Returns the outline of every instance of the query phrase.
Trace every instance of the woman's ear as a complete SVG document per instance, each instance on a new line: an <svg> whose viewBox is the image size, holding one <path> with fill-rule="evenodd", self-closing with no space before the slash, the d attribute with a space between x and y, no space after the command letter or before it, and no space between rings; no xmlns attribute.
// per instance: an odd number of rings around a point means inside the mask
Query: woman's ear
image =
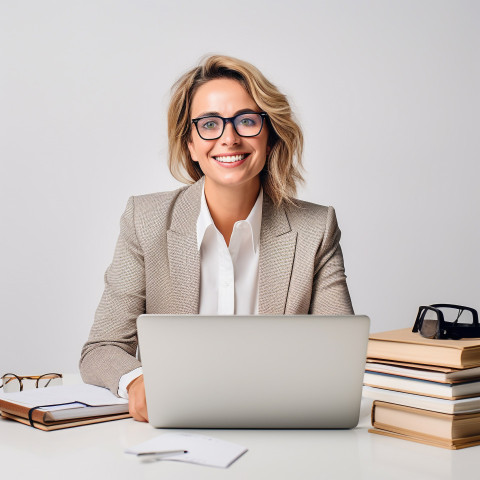
<svg viewBox="0 0 480 480"><path fill-rule="evenodd" d="M192 140L189 140L187 144L191 157L193 161L198 162L197 157L196 159L196 154L194 145Z"/></svg>

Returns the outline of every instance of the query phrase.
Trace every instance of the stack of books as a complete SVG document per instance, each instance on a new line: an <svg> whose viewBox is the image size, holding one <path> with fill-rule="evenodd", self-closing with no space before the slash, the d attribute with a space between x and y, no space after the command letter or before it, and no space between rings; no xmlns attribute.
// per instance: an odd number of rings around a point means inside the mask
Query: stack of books
<svg viewBox="0 0 480 480"><path fill-rule="evenodd" d="M374 400L372 408L372 433L405 439L451 449L458 449L480 444L480 339L442 340L427 339L409 329L401 329L371 335L368 347L366 369L364 380L364 395Z"/></svg>

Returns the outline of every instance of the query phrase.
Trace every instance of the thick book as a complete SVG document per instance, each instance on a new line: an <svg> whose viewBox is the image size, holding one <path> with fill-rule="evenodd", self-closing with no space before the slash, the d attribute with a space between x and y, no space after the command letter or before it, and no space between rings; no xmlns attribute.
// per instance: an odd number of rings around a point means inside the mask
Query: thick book
<svg viewBox="0 0 480 480"><path fill-rule="evenodd" d="M456 383L443 383L400 376L396 375L374 372L366 372L364 375L364 385L374 387L404 392L453 400L463 398L480 396L480 381L476 381Z"/></svg>
<svg viewBox="0 0 480 480"><path fill-rule="evenodd" d="M426 443L452 449L457 449L480 444L480 412L453 415L407 407L383 402L375 401L372 407L372 425L375 429L373 433L385 432L383 434L389 433L404 439Z"/></svg>
<svg viewBox="0 0 480 480"><path fill-rule="evenodd" d="M455 400L449 400L426 396L401 392L373 387L363 386L363 397L386 402L433 411L452 414L471 412L480 412L480 396Z"/></svg>
<svg viewBox="0 0 480 480"><path fill-rule="evenodd" d="M10 418L44 430L50 430L129 417L128 401L117 397L105 388L84 384L71 386L60 386L41 388L13 393L3 393L0 397L0 411L4 417ZM57 427L55 428L41 428L42 424L45 427Z"/></svg>
<svg viewBox="0 0 480 480"><path fill-rule="evenodd" d="M480 338L472 339L448 340L427 339L416 333L412 332L410 328L402 329L371 334L368 345L367 357L372 359L389 360L430 365L435 365L461 369L480 366Z"/></svg>
<svg viewBox="0 0 480 480"><path fill-rule="evenodd" d="M480 367L464 369L457 369L446 367L421 365L412 363L388 361L383 361L368 359L364 370L371 372L383 373L418 379L444 383L455 383L467 381L480 380Z"/></svg>
<svg viewBox="0 0 480 480"><path fill-rule="evenodd" d="M374 428L368 430L369 433L391 437L415 442L418 443L439 447L447 449L454 450L480 445L480 436L472 439L460 440L454 442L450 442L442 440L438 440L433 438L423 438L413 435L407 435Z"/></svg>

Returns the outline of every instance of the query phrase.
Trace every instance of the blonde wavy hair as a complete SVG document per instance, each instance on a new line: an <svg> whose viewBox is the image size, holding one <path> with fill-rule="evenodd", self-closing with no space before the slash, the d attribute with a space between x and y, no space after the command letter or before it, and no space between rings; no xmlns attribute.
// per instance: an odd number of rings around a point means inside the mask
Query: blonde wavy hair
<svg viewBox="0 0 480 480"><path fill-rule="evenodd" d="M168 163L170 171L175 178L184 183L194 183L202 177L203 173L198 163L192 160L188 147L192 132L191 111L192 100L198 88L212 79L225 78L234 79L241 83L262 111L268 114L268 124L270 152L260 176L264 191L278 207L284 202L292 205L297 189L297 183L303 183L302 170L303 135L301 129L294 119L288 100L256 67L244 61L226 56L214 55L206 58L197 66L180 77L172 87L172 94L168 110L168 131L169 153Z"/></svg>

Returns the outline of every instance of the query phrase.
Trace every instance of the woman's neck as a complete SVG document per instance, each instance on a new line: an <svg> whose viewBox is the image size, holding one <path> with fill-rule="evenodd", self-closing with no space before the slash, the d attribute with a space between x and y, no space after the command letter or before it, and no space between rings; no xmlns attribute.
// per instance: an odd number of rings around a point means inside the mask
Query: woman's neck
<svg viewBox="0 0 480 480"><path fill-rule="evenodd" d="M223 236L228 247L231 236L235 222L246 219L253 207L257 199L260 189L260 181L259 177L245 185L233 186L229 186L219 185L212 182L206 177L205 180L205 195L208 207L214 224Z"/></svg>

